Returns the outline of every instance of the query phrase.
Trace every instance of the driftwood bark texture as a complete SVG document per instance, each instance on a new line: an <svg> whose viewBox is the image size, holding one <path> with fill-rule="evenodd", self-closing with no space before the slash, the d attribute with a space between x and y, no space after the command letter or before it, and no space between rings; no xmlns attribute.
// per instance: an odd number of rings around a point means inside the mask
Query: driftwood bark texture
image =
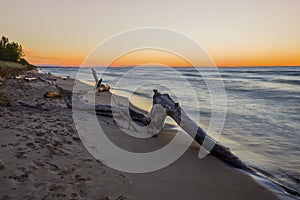
<svg viewBox="0 0 300 200"><path fill-rule="evenodd" d="M226 163L236 168L244 170L249 172L253 172L252 168L245 164L226 147L216 141L208 135L206 133L202 128L189 117L179 105L179 104L174 102L172 98L167 94L160 94L157 90L153 90L154 92L153 100L153 104L159 104L163 106L166 110L167 115L174 119L177 124L192 137L195 141L201 145L206 149L213 155L218 158L222 160ZM206 142L203 144L205 138Z"/></svg>
<svg viewBox="0 0 300 200"><path fill-rule="evenodd" d="M119 109L117 108L112 107L114 106L103 104L91 104L85 101L80 97L76 95L73 95L73 93L58 86L56 86L62 95L64 100L66 104L69 108L74 108L79 110L94 111L95 111L97 115L112 117L113 115L113 109ZM134 121L142 123L144 125L148 125L150 122L150 118L146 115L135 110L130 107L129 106L129 111L131 119Z"/></svg>

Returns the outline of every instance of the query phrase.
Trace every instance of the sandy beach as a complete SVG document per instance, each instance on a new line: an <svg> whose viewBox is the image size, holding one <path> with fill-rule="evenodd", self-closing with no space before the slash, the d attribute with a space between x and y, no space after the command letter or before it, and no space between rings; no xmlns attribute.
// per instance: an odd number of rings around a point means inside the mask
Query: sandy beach
<svg viewBox="0 0 300 200"><path fill-rule="evenodd" d="M72 111L61 98L44 98L44 92L49 91L56 91L54 83L66 89L72 89L73 79L64 80L57 77L31 72L33 76L41 76L48 79L56 79L52 85L38 80L27 82L23 80L8 79L0 85L0 90L10 98L11 106L0 106L0 180L1 184L0 191L0 199L101 199L105 200L146 199L247 199L268 199L273 200L278 198L275 194L259 184L250 176L227 165L213 156L207 156L203 159L198 159L199 146L193 145L176 161L167 167L157 171L140 174L125 173L110 168L94 158L83 145L75 128L72 116ZM138 140L127 136L117 127L112 118L98 116L99 123L111 134L110 139L130 150L136 150L145 151L162 146L172 139L175 133L172 129L165 128L157 137ZM19 101L42 103L51 110L43 110L39 108L30 108L20 105ZM102 104L109 104L111 95L108 91L97 94L96 102Z"/></svg>

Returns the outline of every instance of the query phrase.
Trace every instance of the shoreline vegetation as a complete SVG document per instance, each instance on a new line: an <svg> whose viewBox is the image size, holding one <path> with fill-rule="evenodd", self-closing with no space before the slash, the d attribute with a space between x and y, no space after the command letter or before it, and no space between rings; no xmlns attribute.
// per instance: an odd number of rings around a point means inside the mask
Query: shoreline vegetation
<svg viewBox="0 0 300 200"><path fill-rule="evenodd" d="M58 198L111 199L196 199L200 197L206 199L276 199L276 195L255 182L250 176L235 170L213 156L208 156L200 160L197 155L199 148L197 144L192 145L182 157L169 166L159 171L143 174L133 174L120 172L107 167L92 157L84 147L75 129L71 111L61 98L44 98L45 91L56 91L55 85L71 91L74 79L65 79L47 74L39 74L35 71L29 71L25 74L30 77L39 77L43 78L28 82L23 79L8 79L0 85L1 91L11 99L10 106L0 106L2 123L0 127L1 137L0 144L1 152L0 169L2 187L0 190L1 198L21 199L25 198L48 199ZM157 138L150 138L137 144L129 138L116 126L111 118L98 116L99 123L111 134L112 140L129 148L145 150L156 148L169 142L175 133L172 129L164 129ZM96 95L96 103L110 104L111 92L103 92ZM20 105L18 101L34 102L52 109L45 110L40 107L30 108ZM41 79L52 80L56 84L50 84Z"/></svg>
<svg viewBox="0 0 300 200"><path fill-rule="evenodd" d="M0 61L8 61L18 63L25 66L28 66L35 67L29 63L24 57L25 56L22 45L21 45L16 42L9 42L9 40L7 37L3 36L2 35L0 42Z"/></svg>
<svg viewBox="0 0 300 200"><path fill-rule="evenodd" d="M24 73L24 72L32 70L36 68L34 65L23 65L19 63L10 61L1 61L0 59L0 77L2 81L7 78L10 77L11 77Z"/></svg>

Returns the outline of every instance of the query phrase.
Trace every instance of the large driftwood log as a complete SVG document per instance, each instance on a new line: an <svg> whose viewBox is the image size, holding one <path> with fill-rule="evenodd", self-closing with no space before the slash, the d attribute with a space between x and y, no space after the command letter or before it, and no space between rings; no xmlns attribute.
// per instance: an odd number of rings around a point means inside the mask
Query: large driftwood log
<svg viewBox="0 0 300 200"><path fill-rule="evenodd" d="M162 94L155 90L154 89L153 104L159 104L166 109L166 114L175 120L175 122L201 145L205 148L210 145L213 146L210 153L228 164L237 168L242 169L246 171L253 172L253 169L245 164L227 148L219 143L213 140L210 136L206 134L204 130L189 117L179 105L172 100L168 94ZM82 98L76 95L73 95L71 91L66 90L57 86L58 90L61 92L66 103L69 108L74 108L79 110L96 111L96 114L106 116L112 116L112 111L113 107L110 105L96 104L96 105L85 102ZM140 122L145 125L149 124L151 120L149 116L129 108L130 117L135 121ZM206 143L203 143L205 137L206 139ZM77 102L73 105L72 102L73 97L73 102Z"/></svg>
<svg viewBox="0 0 300 200"><path fill-rule="evenodd" d="M97 115L112 117L113 109L119 109L116 107L114 107L110 105L100 104L91 104L85 101L80 97L79 96L74 94L70 91L62 88L58 86L56 86L57 88L61 93L66 104L69 108L73 108L79 110L91 111L95 111ZM133 109L129 106L129 113L132 120L138 122L142 123L144 125L148 125L150 122L150 117Z"/></svg>
<svg viewBox="0 0 300 200"><path fill-rule="evenodd" d="M215 141L208 135L206 134L204 130L189 117L179 105L172 100L168 94L162 94L155 90L154 89L153 105L159 104L166 109L166 114L175 120L175 122L201 145L209 145L213 146L210 153L228 164L237 168L245 170L251 172L253 172L252 168L251 168L242 162L240 160L237 156L233 155L229 149ZM96 104L96 105L88 103L78 96L73 94L71 91L62 88L58 86L56 86L63 96L66 103L69 108L74 108L80 110L92 111L96 111L96 114L104 116L112 117L112 111L113 107L110 105ZM144 114L129 108L130 117L135 121L139 122L147 126L151 121L150 117ZM203 144L204 138L206 138L206 142L207 143ZM205 148L207 146L202 146Z"/></svg>
<svg viewBox="0 0 300 200"><path fill-rule="evenodd" d="M253 172L252 168L245 164L236 156L230 151L230 149L224 146L217 142L212 138L208 135L206 133L203 129L190 118L179 105L179 104L174 102L168 94L160 94L157 90L153 90L154 92L153 100L153 104L160 104L166 109L167 115L174 119L176 123L192 137L193 137L195 141L201 145L206 149L210 150L209 146L213 148L209 152L216 157L222 160L226 163L236 168L245 170L246 171ZM203 144L205 138L206 142Z"/></svg>
<svg viewBox="0 0 300 200"><path fill-rule="evenodd" d="M153 105L158 104L162 105L166 110L167 115L174 119L176 123L192 137L194 138L194 140L205 148L206 148L206 144L210 148L212 144L214 146L210 151L211 154L228 164L234 167L248 172L257 176L268 180L281 187L286 191L291 194L295 195L299 197L300 195L298 192L273 179L261 171L253 168L249 166L244 163L236 156L230 151L230 149L215 141L208 135L206 133L203 129L190 118L179 105L179 104L174 102L172 98L167 94L160 94L157 90L153 90L154 94L153 99ZM205 138L205 143L203 142Z"/></svg>

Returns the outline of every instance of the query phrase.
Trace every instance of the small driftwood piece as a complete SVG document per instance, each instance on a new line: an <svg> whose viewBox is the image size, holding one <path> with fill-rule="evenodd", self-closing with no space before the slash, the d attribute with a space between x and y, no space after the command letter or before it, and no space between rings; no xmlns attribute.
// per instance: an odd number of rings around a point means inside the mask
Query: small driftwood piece
<svg viewBox="0 0 300 200"><path fill-rule="evenodd" d="M97 92L109 91L110 90L110 86L107 84L102 84L102 79L99 80L95 70L92 68L92 73L95 80L95 88Z"/></svg>
<svg viewBox="0 0 300 200"><path fill-rule="evenodd" d="M74 94L70 91L62 88L58 86L56 86L62 95L64 100L66 104L69 108L73 108L79 110L91 111L95 111L97 115L105 116L108 117L112 117L113 109L119 110L118 109L117 107L112 107L111 105L99 104L91 104L85 101L80 97L79 96ZM142 123L144 125L148 125L150 122L150 117L146 115L135 110L129 107L129 114L133 121ZM73 103L72 101L73 98Z"/></svg>
<svg viewBox="0 0 300 200"><path fill-rule="evenodd" d="M13 78L17 80L24 78L26 76L24 75L18 75Z"/></svg>
<svg viewBox="0 0 300 200"><path fill-rule="evenodd" d="M110 90L110 86L107 84L102 84L102 79L98 80L98 78L95 70L92 68L92 72L95 80L96 85L95 83L95 88L97 92L109 91Z"/></svg>
<svg viewBox="0 0 300 200"><path fill-rule="evenodd" d="M102 80L101 78L98 82L97 84L96 82L96 89L97 89L101 86Z"/></svg>
<svg viewBox="0 0 300 200"><path fill-rule="evenodd" d="M60 77L64 80L66 80L70 79L70 76L66 76L68 77Z"/></svg>
<svg viewBox="0 0 300 200"><path fill-rule="evenodd" d="M27 77L23 79L28 82L29 82L37 80L37 78L33 77Z"/></svg>
<svg viewBox="0 0 300 200"><path fill-rule="evenodd" d="M61 93L57 91L48 91L44 93L44 97L47 98L60 98L61 97Z"/></svg>
<svg viewBox="0 0 300 200"><path fill-rule="evenodd" d="M45 79L41 77L39 77L39 81L40 80L49 84L53 84L53 82L49 80Z"/></svg>
<svg viewBox="0 0 300 200"><path fill-rule="evenodd" d="M95 87L96 89L101 85L102 79L99 80L96 72L92 67L92 73L95 80Z"/></svg>
<svg viewBox="0 0 300 200"><path fill-rule="evenodd" d="M47 110L52 110L53 108L45 106L44 107L44 103L36 103L32 102L18 101L20 105L31 108L39 108L46 111Z"/></svg>

